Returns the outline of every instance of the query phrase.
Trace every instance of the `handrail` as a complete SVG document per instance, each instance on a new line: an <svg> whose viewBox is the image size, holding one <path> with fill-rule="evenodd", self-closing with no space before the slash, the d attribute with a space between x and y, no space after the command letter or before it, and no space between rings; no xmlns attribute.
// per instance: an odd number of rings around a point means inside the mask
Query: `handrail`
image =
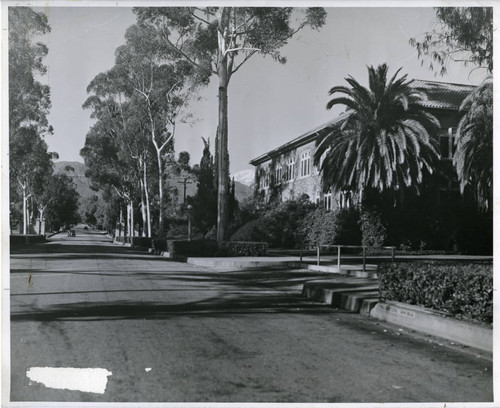
<svg viewBox="0 0 500 408"><path fill-rule="evenodd" d="M341 248L360 248L364 251L362 253L363 261L363 272L367 271L366 270L366 248L375 249L384 249L391 250L391 262L395 262L395 248L397 247L391 246L376 246L354 245L317 245L317 265L320 265L320 247L327 248L337 248L337 266L340 272L341 262Z"/></svg>

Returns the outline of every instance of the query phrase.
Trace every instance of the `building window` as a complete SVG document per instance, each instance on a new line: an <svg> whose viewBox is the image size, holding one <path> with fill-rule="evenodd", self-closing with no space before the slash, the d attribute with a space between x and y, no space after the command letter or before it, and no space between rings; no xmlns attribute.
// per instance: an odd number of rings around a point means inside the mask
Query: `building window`
<svg viewBox="0 0 500 408"><path fill-rule="evenodd" d="M275 170L275 184L280 184L282 180L282 166L280 165L278 165Z"/></svg>
<svg viewBox="0 0 500 408"><path fill-rule="evenodd" d="M260 188L263 189L269 187L269 175L267 170L263 170L261 174L260 181Z"/></svg>
<svg viewBox="0 0 500 408"><path fill-rule="evenodd" d="M349 209L351 206L351 194L349 190L344 190L340 193L339 198L339 207L343 209Z"/></svg>
<svg viewBox="0 0 500 408"><path fill-rule="evenodd" d="M456 148L456 134L455 129L450 127L447 131L442 133L439 138L441 159L452 159Z"/></svg>
<svg viewBox="0 0 500 408"><path fill-rule="evenodd" d="M324 207L326 211L331 211L332 209L332 195L331 188L324 196Z"/></svg>
<svg viewBox="0 0 500 408"><path fill-rule="evenodd" d="M311 167L310 152L305 152L301 154L300 171L300 176L303 177L308 176L310 175Z"/></svg>
<svg viewBox="0 0 500 408"><path fill-rule="evenodd" d="M288 181L290 181L294 179L295 167L295 161L292 157L291 159L289 159L286 165L286 170L285 179Z"/></svg>

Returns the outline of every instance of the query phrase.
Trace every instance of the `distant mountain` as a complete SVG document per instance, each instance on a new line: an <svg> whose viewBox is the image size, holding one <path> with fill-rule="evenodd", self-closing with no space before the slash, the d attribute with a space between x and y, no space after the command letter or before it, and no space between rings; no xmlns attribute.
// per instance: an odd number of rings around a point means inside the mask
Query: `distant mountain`
<svg viewBox="0 0 500 408"><path fill-rule="evenodd" d="M249 187L253 187L255 182L255 170L251 169L247 169L234 173L230 178L234 178L235 182L237 182L244 185Z"/></svg>
<svg viewBox="0 0 500 408"><path fill-rule="evenodd" d="M253 194L254 189L235 180L235 196L237 200L237 201L241 202L248 198L252 196Z"/></svg>
<svg viewBox="0 0 500 408"><path fill-rule="evenodd" d="M80 162L74 161L59 161L54 163L54 174L62 174L67 176L71 178L76 187L76 189L80 195L80 201L87 197L95 195L99 195L99 193L90 189L89 184L89 180L85 176L85 172L86 168L85 164Z"/></svg>
<svg viewBox="0 0 500 408"><path fill-rule="evenodd" d="M57 174L64 174L72 179L80 196L80 202L86 198L95 195L100 196L100 192L90 190L89 181L85 176L86 167L84 163L73 161L59 161L54 163L55 167L53 171ZM240 202L253 195L254 189L254 170L243 170L233 175L235 182L235 193L236 199ZM177 180L168 180L172 187L177 187L180 199L182 200L184 184ZM186 195L196 195L196 182L192 181L186 185Z"/></svg>

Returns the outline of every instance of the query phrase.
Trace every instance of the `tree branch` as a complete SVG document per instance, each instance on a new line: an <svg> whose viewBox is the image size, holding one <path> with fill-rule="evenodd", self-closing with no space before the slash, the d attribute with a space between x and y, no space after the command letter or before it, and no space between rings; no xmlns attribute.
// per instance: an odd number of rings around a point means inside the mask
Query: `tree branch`
<svg viewBox="0 0 500 408"><path fill-rule="evenodd" d="M192 10L197 8L188 8L189 12L193 17L202 22L208 25L210 25L210 22L196 15Z"/></svg>
<svg viewBox="0 0 500 408"><path fill-rule="evenodd" d="M238 64L232 71L229 75L230 76L239 70L242 65L256 53L259 52L255 50L253 51L252 51L248 54L246 56L241 63Z"/></svg>
<svg viewBox="0 0 500 408"><path fill-rule="evenodd" d="M199 64L186 54L180 47L173 44L168 37L168 35L164 34L162 36L165 40L173 49L184 57L188 62L196 67L202 71L206 69ZM211 69L212 74L217 74L217 72Z"/></svg>

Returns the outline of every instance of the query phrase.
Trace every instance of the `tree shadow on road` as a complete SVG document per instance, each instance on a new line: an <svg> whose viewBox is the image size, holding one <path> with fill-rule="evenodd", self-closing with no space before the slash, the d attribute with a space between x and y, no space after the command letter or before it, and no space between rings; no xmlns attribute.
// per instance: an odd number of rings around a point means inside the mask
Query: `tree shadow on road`
<svg viewBox="0 0 500 408"><path fill-rule="evenodd" d="M320 304L316 304L298 295L278 293L274 294L250 293L244 294L240 293L235 296L205 298L201 301L171 304L155 302L127 302L123 301L107 302L80 302L60 304L37 311L19 312L12 312L11 317L11 322L28 321L47 321L70 320L79 321L143 319L165 319L183 316L210 317L243 317L250 314L298 313L305 314L320 314L331 313L333 309Z"/></svg>

